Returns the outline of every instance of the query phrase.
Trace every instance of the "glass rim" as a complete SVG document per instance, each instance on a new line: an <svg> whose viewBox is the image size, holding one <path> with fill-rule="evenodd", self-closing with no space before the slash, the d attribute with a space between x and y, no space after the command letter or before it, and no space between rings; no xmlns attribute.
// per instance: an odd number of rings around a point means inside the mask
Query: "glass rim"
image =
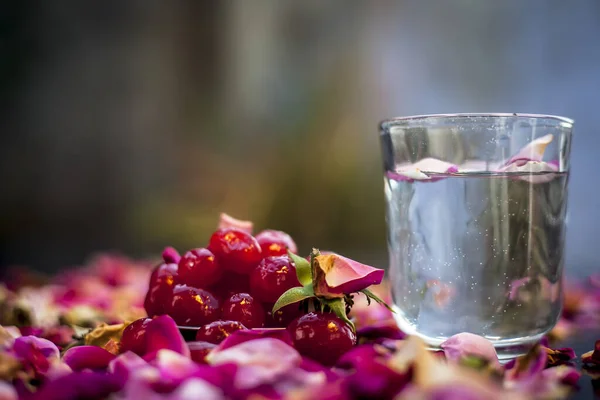
<svg viewBox="0 0 600 400"><path fill-rule="evenodd" d="M546 119L568 124L571 129L575 122L573 119L561 116L541 114L523 113L443 113L441 114L426 114L406 116L398 117L394 117L382 120L379 124L380 128L384 129L387 127L397 125L398 123L423 120L439 118L496 118L539 119Z"/></svg>

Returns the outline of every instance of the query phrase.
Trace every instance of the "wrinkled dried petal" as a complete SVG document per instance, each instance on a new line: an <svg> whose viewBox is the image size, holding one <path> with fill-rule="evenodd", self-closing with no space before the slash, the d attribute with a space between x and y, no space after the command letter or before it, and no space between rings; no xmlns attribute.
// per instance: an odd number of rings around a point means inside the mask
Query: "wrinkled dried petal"
<svg viewBox="0 0 600 400"><path fill-rule="evenodd" d="M465 332L454 335L441 344L441 348L443 349L447 359L452 362L460 362L461 359L468 356L476 356L487 360L496 365L499 365L499 363L496 351L492 343L488 340L480 336Z"/></svg>
<svg viewBox="0 0 600 400"><path fill-rule="evenodd" d="M156 317L148 323L146 330L146 348L148 353L154 353L162 349L168 349L188 357L190 356L190 351L183 338L174 320L169 315L161 315L163 316Z"/></svg>
<svg viewBox="0 0 600 400"><path fill-rule="evenodd" d="M584 353L581 357L581 361L586 364L600 365L600 339L595 342L594 350Z"/></svg>
<svg viewBox="0 0 600 400"><path fill-rule="evenodd" d="M540 347L546 352L547 356L547 367L551 367L567 363L576 357L575 351L571 348L565 348L553 349L543 346Z"/></svg>
<svg viewBox="0 0 600 400"><path fill-rule="evenodd" d="M572 366L561 365L559 366L545 369L541 374L543 379L561 383L562 384L575 387L577 384L581 376L580 372Z"/></svg>
<svg viewBox="0 0 600 400"><path fill-rule="evenodd" d="M384 275L384 271L355 261L339 255L334 254L330 255L320 255L316 257L312 265L313 271L313 283L314 291L317 296L332 297L336 297L343 296L344 293L353 293L367 288L372 285L380 284Z"/></svg>
<svg viewBox="0 0 600 400"><path fill-rule="evenodd" d="M219 222L218 229L235 228L241 230L250 234L252 234L253 228L253 223L250 221L240 220L233 217L225 213L221 213Z"/></svg>
<svg viewBox="0 0 600 400"><path fill-rule="evenodd" d="M100 347L92 346L76 346L78 347L73 347L66 351L63 357L63 361L74 371L80 371L84 369L89 369L98 370L107 368L109 364L115 357L114 355Z"/></svg>
<svg viewBox="0 0 600 400"><path fill-rule="evenodd" d="M111 340L118 342L120 342L122 335L123 331L128 324L122 323L120 324L109 325L107 324L101 324L96 328L91 331L85 335L84 340L85 345L91 345L100 347L104 347Z"/></svg>
<svg viewBox="0 0 600 400"><path fill-rule="evenodd" d="M299 365L302 359L299 353L292 347L277 339L269 338L263 338L241 343L223 350L216 349L207 357L210 364L215 365L230 363L236 364L240 369L235 379L236 387L241 389L257 387L262 384L267 384L273 382L282 375ZM266 353L270 356L265 357Z"/></svg>

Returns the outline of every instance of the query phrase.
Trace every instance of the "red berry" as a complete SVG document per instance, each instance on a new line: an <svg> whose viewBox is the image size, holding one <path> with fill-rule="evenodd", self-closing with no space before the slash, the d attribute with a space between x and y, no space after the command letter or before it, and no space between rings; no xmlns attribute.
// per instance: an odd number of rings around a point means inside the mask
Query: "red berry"
<svg viewBox="0 0 600 400"><path fill-rule="evenodd" d="M122 352L131 351L141 356L143 356L146 352L146 330L148 323L153 320L150 318L141 318L136 320L127 326L123 331L120 346L120 351Z"/></svg>
<svg viewBox="0 0 600 400"><path fill-rule="evenodd" d="M201 326L209 323L219 318L220 314L219 302L213 294L205 290L185 285L176 285L173 291L172 300L169 312L170 316L174 319L177 324L181 326Z"/></svg>
<svg viewBox="0 0 600 400"><path fill-rule="evenodd" d="M342 320L333 314L329 313L319 313L311 312L296 319L288 326L295 348L303 355L327 366L332 366L337 362L338 358L352 348L356 343L356 336L351 327Z"/></svg>
<svg viewBox="0 0 600 400"><path fill-rule="evenodd" d="M238 330L247 329L244 325L239 322L235 321L228 321L218 320L203 326L198 330L196 337L196 341L203 341L216 344L220 343L233 332Z"/></svg>
<svg viewBox="0 0 600 400"><path fill-rule="evenodd" d="M179 274L181 282L191 286L205 288L217 282L221 277L222 271L213 254L210 250L203 248L200 248L187 251L179 261Z"/></svg>
<svg viewBox="0 0 600 400"><path fill-rule="evenodd" d="M264 326L265 318L265 312L261 304L254 299L249 293L239 293L231 296L223 305L223 319L240 322L240 323L249 328L259 328Z"/></svg>
<svg viewBox="0 0 600 400"><path fill-rule="evenodd" d="M187 344L190 350L190 358L195 362L201 364L207 364L206 357L213 349L217 347L216 344L200 341L196 341L194 342L188 342Z"/></svg>
<svg viewBox="0 0 600 400"><path fill-rule="evenodd" d="M161 264L151 274L148 291L145 298L144 307L149 317L167 314L168 310L167 308L170 303L174 287L178 280L178 268L177 264Z"/></svg>
<svg viewBox="0 0 600 400"><path fill-rule="evenodd" d="M270 303L275 303L284 292L293 287L301 286L297 278L295 267L287 255L286 256L272 257L264 258L254 270L250 276L250 280L251 292L255 298L263 302Z"/></svg>
<svg viewBox="0 0 600 400"><path fill-rule="evenodd" d="M268 310L266 314L266 326L270 328L284 328L288 326L293 320L304 314L300 309L298 304L292 304L284 307L280 309L274 313L272 313L273 304L269 304L264 307Z"/></svg>
<svg viewBox="0 0 600 400"><path fill-rule="evenodd" d="M265 230L256 235L256 239L261 247L264 256L278 256L287 254L288 249L293 253L297 253L297 247L290 235L282 231L272 230Z"/></svg>
<svg viewBox="0 0 600 400"><path fill-rule="evenodd" d="M242 275L231 271L227 271L220 281L211 289L214 293L222 299L226 300L234 294L239 293L250 293L249 275Z"/></svg>
<svg viewBox="0 0 600 400"><path fill-rule="evenodd" d="M249 274L256 266L262 258L262 254L261 247L253 236L246 232L233 228L220 229L213 233L210 239L209 248L217 258L222 267L241 274Z"/></svg>

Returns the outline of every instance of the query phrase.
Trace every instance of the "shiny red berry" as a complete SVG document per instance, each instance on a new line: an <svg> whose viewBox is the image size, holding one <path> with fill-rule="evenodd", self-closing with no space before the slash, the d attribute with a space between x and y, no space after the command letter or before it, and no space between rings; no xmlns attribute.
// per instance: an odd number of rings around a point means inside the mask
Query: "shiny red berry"
<svg viewBox="0 0 600 400"><path fill-rule="evenodd" d="M172 300L169 313L178 325L183 326L201 326L216 320L220 317L220 304L216 297L211 293L205 290L185 285L176 285L173 291Z"/></svg>
<svg viewBox="0 0 600 400"><path fill-rule="evenodd" d="M226 300L234 294L239 293L250 293L250 287L249 276L240 274L230 271L226 271L219 282L212 287L211 291L221 299Z"/></svg>
<svg viewBox="0 0 600 400"><path fill-rule="evenodd" d="M144 307L149 317L160 315L168 314L168 306L170 305L174 286L178 281L178 268L177 264L160 264L151 274L148 291L145 298Z"/></svg>
<svg viewBox="0 0 600 400"><path fill-rule="evenodd" d="M123 331L120 346L120 351L122 352L131 351L141 356L143 356L146 352L146 330L148 323L153 320L150 318L141 318L136 320L127 326Z"/></svg>
<svg viewBox="0 0 600 400"><path fill-rule="evenodd" d="M278 256L287 254L288 249L293 253L297 253L297 247L290 235L282 231L272 230L265 230L256 235L256 239L260 245L263 252L263 256Z"/></svg>
<svg viewBox="0 0 600 400"><path fill-rule="evenodd" d="M269 328L285 328L295 319L299 317L304 314L300 308L298 303L283 307L274 313L272 312L273 304L265 305L266 313L266 320L265 325Z"/></svg>
<svg viewBox="0 0 600 400"><path fill-rule="evenodd" d="M295 348L303 355L327 366L333 366L341 355L342 355L352 348L356 343L356 336L350 326L333 314L329 313L319 313L311 312L296 319L288 326Z"/></svg>
<svg viewBox="0 0 600 400"><path fill-rule="evenodd" d="M265 312L261 304L257 301L248 293L238 293L230 297L223 305L223 319L239 322L248 328L259 328L264 326L265 318Z"/></svg>
<svg viewBox="0 0 600 400"><path fill-rule="evenodd" d="M203 341L216 344L220 343L233 332L239 330L247 329L244 325L239 322L235 321L231 321L217 320L201 327L198 331L196 335L196 341Z"/></svg>
<svg viewBox="0 0 600 400"><path fill-rule="evenodd" d="M214 284L221 278L222 270L215 257L210 250L203 248L198 248L186 252L181 258L179 262L179 273L180 281L185 284L196 287L206 288Z"/></svg>
<svg viewBox="0 0 600 400"><path fill-rule="evenodd" d="M262 258L262 254L261 247L253 236L246 232L233 228L220 229L213 233L210 239L209 248L217 258L222 267L241 274L249 274L258 264Z"/></svg>
<svg viewBox="0 0 600 400"><path fill-rule="evenodd" d="M250 275L250 283L252 296L262 302L269 303L275 303L284 292L293 287L301 286L297 278L295 267L287 255L286 256L268 257L263 259Z"/></svg>

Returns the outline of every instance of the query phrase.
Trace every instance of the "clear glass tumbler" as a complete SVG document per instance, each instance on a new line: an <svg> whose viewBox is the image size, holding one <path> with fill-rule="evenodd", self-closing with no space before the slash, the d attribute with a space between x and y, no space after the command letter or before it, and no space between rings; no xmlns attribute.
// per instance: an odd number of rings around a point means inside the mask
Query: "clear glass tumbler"
<svg viewBox="0 0 600 400"><path fill-rule="evenodd" d="M404 332L420 335L433 348L456 333L469 332L485 337L494 343L500 358L510 358L523 353L555 325L562 307L562 284L570 145L574 121L563 117L519 114L458 114L416 116L391 119L381 123L381 139L384 163L387 228L390 263L389 273L397 322Z"/></svg>

